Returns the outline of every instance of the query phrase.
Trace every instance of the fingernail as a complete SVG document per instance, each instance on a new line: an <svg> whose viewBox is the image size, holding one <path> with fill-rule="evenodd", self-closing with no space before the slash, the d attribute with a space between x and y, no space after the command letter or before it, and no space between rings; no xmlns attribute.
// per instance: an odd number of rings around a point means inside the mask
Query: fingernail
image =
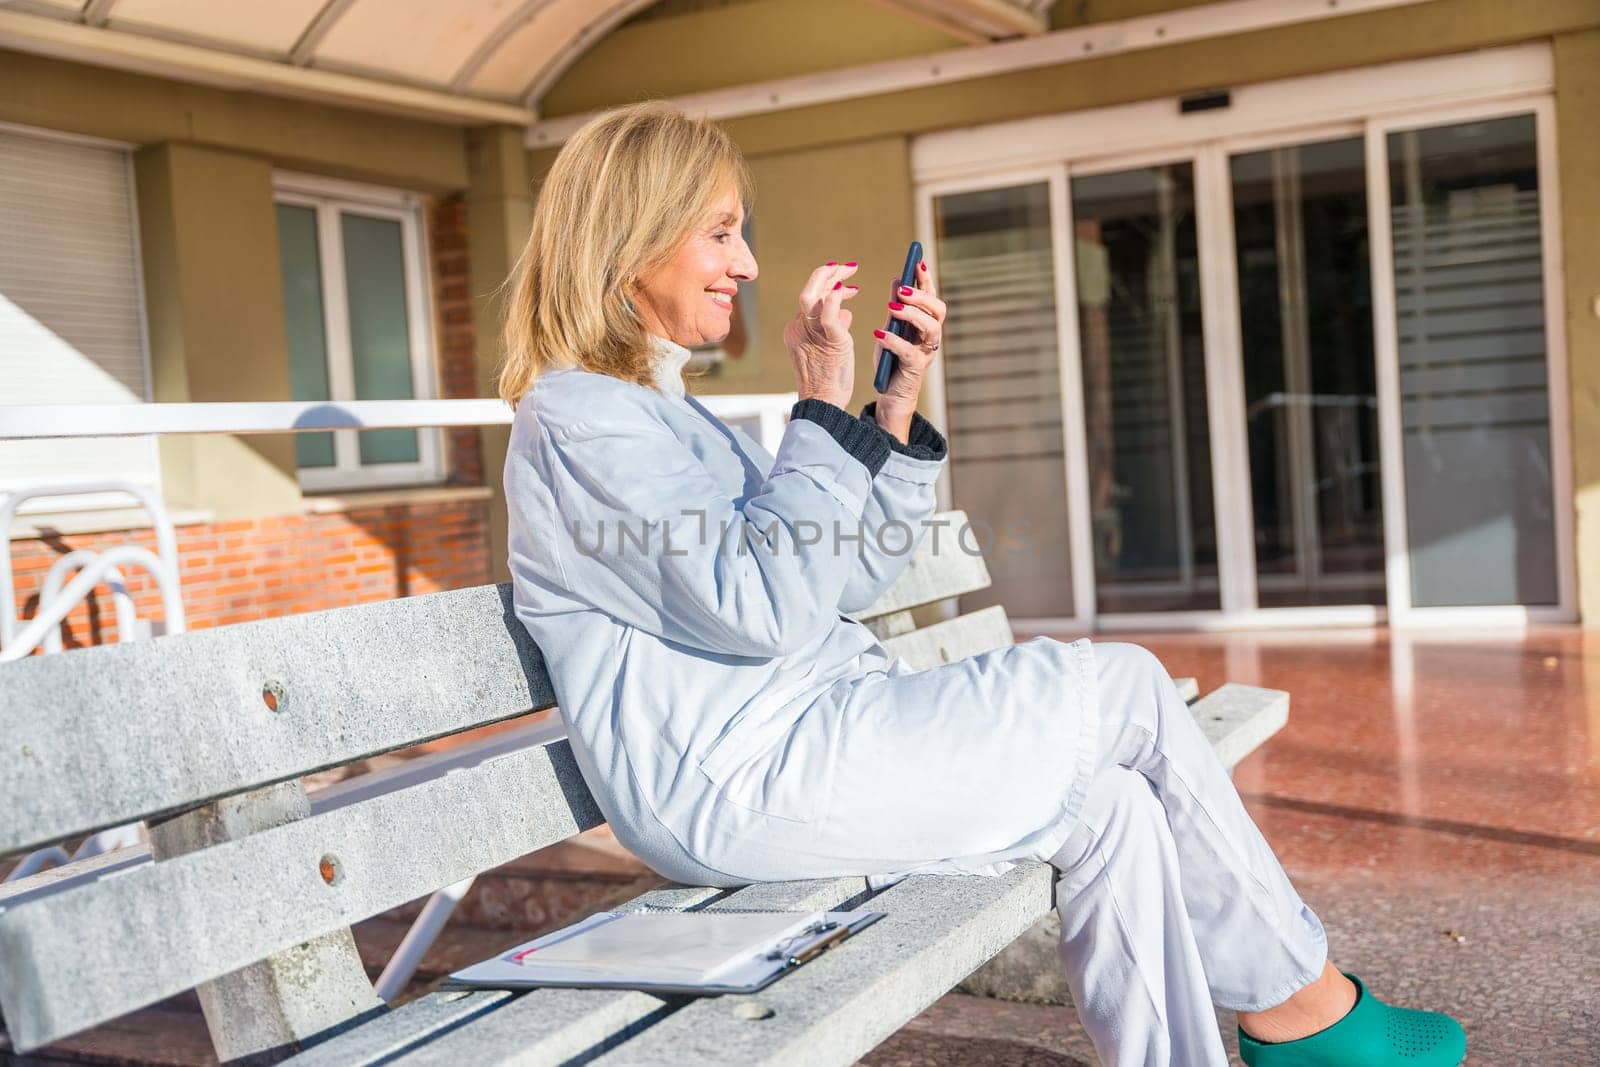
<svg viewBox="0 0 1600 1067"><path fill-rule="evenodd" d="M844 264L847 267L855 267L858 265L856 261L849 261Z"/></svg>
<svg viewBox="0 0 1600 1067"><path fill-rule="evenodd" d="M836 283L833 289L838 290L842 288L842 283Z"/></svg>
<svg viewBox="0 0 1600 1067"><path fill-rule="evenodd" d="M905 305L899 302L890 301L887 306L892 310L904 310Z"/></svg>
<svg viewBox="0 0 1600 1067"><path fill-rule="evenodd" d="M900 286L899 293L904 296L909 296L913 295L913 289L905 286Z"/></svg>
<svg viewBox="0 0 1600 1067"><path fill-rule="evenodd" d="M884 339L886 335L885 331L878 329L873 329L873 335L879 339Z"/></svg>
<svg viewBox="0 0 1600 1067"><path fill-rule="evenodd" d="M848 285L844 287L854 291L859 291L859 287L854 285Z"/></svg>
<svg viewBox="0 0 1600 1067"><path fill-rule="evenodd" d="M833 266L838 265L837 261L829 261L824 265L829 266Z"/></svg>
<svg viewBox="0 0 1600 1067"><path fill-rule="evenodd" d="M928 268L924 260L919 263L919 269L925 272Z"/></svg>

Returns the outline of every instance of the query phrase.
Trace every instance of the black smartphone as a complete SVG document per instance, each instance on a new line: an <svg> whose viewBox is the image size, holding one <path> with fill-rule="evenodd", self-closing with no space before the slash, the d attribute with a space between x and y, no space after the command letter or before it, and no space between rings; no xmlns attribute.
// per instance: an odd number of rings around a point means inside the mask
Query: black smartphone
<svg viewBox="0 0 1600 1067"><path fill-rule="evenodd" d="M924 257L921 243L911 241L898 286L915 288L918 267ZM886 390L896 366L896 356L886 347L881 350L873 387L880 394ZM919 331L908 323L891 316L885 331L914 343L921 338Z"/></svg>

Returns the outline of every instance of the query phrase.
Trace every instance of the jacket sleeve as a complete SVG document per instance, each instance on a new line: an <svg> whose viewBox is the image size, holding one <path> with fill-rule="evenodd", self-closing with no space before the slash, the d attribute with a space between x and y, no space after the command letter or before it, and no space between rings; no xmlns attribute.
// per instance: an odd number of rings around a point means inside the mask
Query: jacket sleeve
<svg viewBox="0 0 1600 1067"><path fill-rule="evenodd" d="M569 593L630 625L694 648L741 656L770 657L799 649L836 621L839 596L851 572L854 556L838 549L834 532L857 528L875 475L889 456L889 436L829 404L809 399L796 405L765 483L742 503L730 498L687 445L658 421L638 411L615 410L568 425L541 427L541 465L564 529L551 532L560 576Z"/></svg>
<svg viewBox="0 0 1600 1067"><path fill-rule="evenodd" d="M944 436L918 412L914 414L907 444L888 436L893 451L873 481L871 492L863 512L859 553L838 603L839 611L853 614L870 608L897 581L925 536L937 507L935 484L947 461L948 449ZM859 418L876 426L875 401L862 409Z"/></svg>

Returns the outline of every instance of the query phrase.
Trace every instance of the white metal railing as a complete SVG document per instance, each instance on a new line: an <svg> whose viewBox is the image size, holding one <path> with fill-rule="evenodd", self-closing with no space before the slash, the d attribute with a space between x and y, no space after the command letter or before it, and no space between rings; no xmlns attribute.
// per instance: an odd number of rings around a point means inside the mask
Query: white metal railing
<svg viewBox="0 0 1600 1067"><path fill-rule="evenodd" d="M164 504L153 490L133 483L111 481L62 485L39 485L0 494L0 530L7 534L0 544L0 663L21 658L42 647L47 652L61 651L60 624L103 580L111 585L117 613L119 642L134 640L143 635L120 567L134 565L149 571L162 599L164 632L173 634L184 629L175 532ZM39 606L34 618L24 623L17 617L10 528L20 506L28 499L121 493L134 497L150 515L157 542L157 552L133 545L123 545L102 551L77 549L57 559L41 585Z"/></svg>
<svg viewBox="0 0 1600 1067"><path fill-rule="evenodd" d="M252 434L338 430L506 425L512 422L513 412L503 401L488 399L325 402L89 404L0 405L0 439L87 438L187 434ZM771 451L777 447L788 411L799 397L792 393L695 396L696 400L729 425L739 426Z"/></svg>
<svg viewBox="0 0 1600 1067"><path fill-rule="evenodd" d="M45 439L198 434L251 434L358 429L461 427L510 424L514 412L498 399L340 402L176 403L109 405L0 405L0 439ZM182 607L178 592L175 538L158 496L137 486L108 482L91 488L98 493L113 489L134 493L151 512L157 531L158 553L127 545L97 554L83 549L59 558L46 578L37 615L24 627L17 629L9 543L11 521L23 498L60 495L60 488L39 487L0 498L0 526L8 535L0 568L0 662L29 654L36 648L59 651L59 624L74 604L103 580L111 581L117 606L119 641L136 631L136 622L118 564L137 564L158 575L169 632L182 630ZM375 983L375 991L386 1002L402 991L475 879L470 878L434 893ZM775 454L797 393L700 396L694 398L726 424L740 428ZM137 827L123 827L90 837L70 859L77 859L137 841ZM8 877L17 878L70 858L60 847L31 853Z"/></svg>

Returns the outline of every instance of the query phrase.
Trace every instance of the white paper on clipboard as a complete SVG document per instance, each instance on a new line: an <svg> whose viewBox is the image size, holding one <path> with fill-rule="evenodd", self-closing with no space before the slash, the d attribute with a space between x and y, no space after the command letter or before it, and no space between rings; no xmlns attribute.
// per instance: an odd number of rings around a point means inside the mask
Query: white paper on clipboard
<svg viewBox="0 0 1600 1067"><path fill-rule="evenodd" d="M880 912L840 911L805 913L746 913L730 912L653 913L681 917L665 923L635 923L640 934L649 926L710 930L720 916L762 914L769 919L764 928L775 936L762 938L755 951L746 951L748 944L739 944L738 952L719 961L706 953L690 953L690 966L673 966L669 955L652 946L642 946L638 960L616 955L613 949L627 939L615 938L584 964L575 949L583 932L601 929L631 913L605 911L449 975L450 986L521 989L549 986L638 989L664 993L709 994L754 992L791 968L790 959L803 956L815 945L839 938L842 926L847 937L885 915ZM761 923L727 923L724 944L738 944L745 931L762 929ZM569 951L540 953L542 949L565 943Z"/></svg>

